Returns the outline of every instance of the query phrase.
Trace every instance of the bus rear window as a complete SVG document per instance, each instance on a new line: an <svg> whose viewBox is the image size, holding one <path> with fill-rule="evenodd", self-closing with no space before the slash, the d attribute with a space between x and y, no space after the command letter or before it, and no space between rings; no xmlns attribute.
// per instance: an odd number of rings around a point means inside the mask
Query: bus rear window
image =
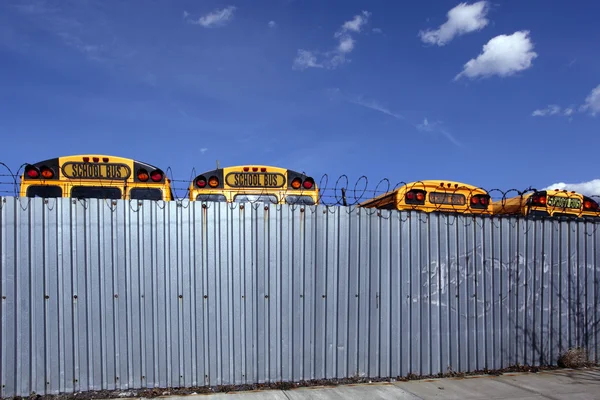
<svg viewBox="0 0 600 400"><path fill-rule="evenodd" d="M226 202L226 198L224 195L220 194L198 194L196 198L197 201L214 202Z"/></svg>
<svg viewBox="0 0 600 400"><path fill-rule="evenodd" d="M312 197L303 195L290 195L286 196L286 203L288 204L309 205L314 205L315 203L314 199Z"/></svg>
<svg viewBox="0 0 600 400"><path fill-rule="evenodd" d="M71 197L76 198L85 198L108 199L122 199L122 193L119 188L109 187L80 186L72 187L71 193Z"/></svg>
<svg viewBox="0 0 600 400"><path fill-rule="evenodd" d="M26 193L27 197L33 198L36 197L49 198L53 198L62 197L62 188L58 186L44 185L37 186L29 186Z"/></svg>
<svg viewBox="0 0 600 400"><path fill-rule="evenodd" d="M135 200L163 200L163 195L162 190L157 188L132 188L129 192L130 199Z"/></svg>

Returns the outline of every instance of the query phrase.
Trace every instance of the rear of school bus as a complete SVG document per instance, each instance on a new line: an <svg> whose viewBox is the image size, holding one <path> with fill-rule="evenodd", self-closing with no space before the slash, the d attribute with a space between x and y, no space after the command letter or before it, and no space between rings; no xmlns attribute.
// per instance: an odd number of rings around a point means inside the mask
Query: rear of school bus
<svg viewBox="0 0 600 400"><path fill-rule="evenodd" d="M426 180L406 184L397 189L361 203L359 207L385 209L408 210L417 210L427 212L447 212L465 214L492 214L492 200L486 191L475 186L453 181Z"/></svg>
<svg viewBox="0 0 600 400"><path fill-rule="evenodd" d="M578 218L582 217L591 218L597 218L599 214L598 203L588 197L573 191L569 192L565 190L556 189L548 191L544 190L540 191L536 191L504 200L496 202L494 206L494 214L499 215L516 215L536 217L542 218L546 217L553 218Z"/></svg>
<svg viewBox="0 0 600 400"><path fill-rule="evenodd" d="M248 202L252 203L257 202L261 203L313 205L318 203L318 189L313 178L295 171L279 167L260 165L246 165L227 167L208 171L198 175L190 185L189 194L191 201L204 201L238 203Z"/></svg>
<svg viewBox="0 0 600 400"><path fill-rule="evenodd" d="M65 197L82 198L156 200L168 201L172 199L172 193L169 181L162 170L149 164L126 158L103 155L90 154L60 157L26 165L21 181L20 196L25 197L42 197L46 198Z"/></svg>

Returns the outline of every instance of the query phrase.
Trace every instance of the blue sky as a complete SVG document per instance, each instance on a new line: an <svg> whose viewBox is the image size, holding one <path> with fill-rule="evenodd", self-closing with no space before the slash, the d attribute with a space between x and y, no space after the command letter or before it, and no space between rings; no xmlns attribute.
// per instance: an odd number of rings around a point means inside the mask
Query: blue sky
<svg viewBox="0 0 600 400"><path fill-rule="evenodd" d="M281 166L307 172L318 180L327 173L331 184L343 173L353 181L365 174L371 188L384 177L393 182L438 179L461 181L490 189L519 189L588 182L582 189L600 195L597 155L600 144L600 55L598 49L600 2L534 1L465 2L437 0L415 2L334 0L205 1L7 0L0 2L0 131L3 137L0 160L16 170L23 163L69 154L98 153L129 157L171 169L174 179L187 180L196 172L213 169L217 159L222 166L252 163Z"/></svg>

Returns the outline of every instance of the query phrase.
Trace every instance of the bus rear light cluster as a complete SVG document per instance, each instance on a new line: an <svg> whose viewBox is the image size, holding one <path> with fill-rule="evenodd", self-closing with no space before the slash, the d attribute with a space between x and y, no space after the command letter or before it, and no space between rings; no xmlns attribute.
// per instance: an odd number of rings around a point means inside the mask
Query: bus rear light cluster
<svg viewBox="0 0 600 400"><path fill-rule="evenodd" d="M531 204L532 206L545 207L547 202L547 200L546 195L533 195L531 198Z"/></svg>
<svg viewBox="0 0 600 400"><path fill-rule="evenodd" d="M596 212L600 211L600 207L598 203L597 202L593 200L588 198L584 198L583 206L583 210L586 211L591 211Z"/></svg>
<svg viewBox="0 0 600 400"><path fill-rule="evenodd" d="M474 208L485 209L489 206L490 200L490 196L486 195L473 195L470 200L471 204L471 208Z"/></svg>
<svg viewBox="0 0 600 400"><path fill-rule="evenodd" d="M53 169L45 165L38 168L32 165L27 165L25 168L25 174L28 178L33 179L53 179L55 174Z"/></svg>
<svg viewBox="0 0 600 400"><path fill-rule="evenodd" d="M146 182L150 180L154 182L159 182L163 180L164 175L162 171L157 169L158 170L153 170L150 174L146 169L140 168L137 172L137 176L138 180L142 182Z"/></svg>
<svg viewBox="0 0 600 400"><path fill-rule="evenodd" d="M313 179L309 177L304 180L304 182L301 178L297 177L293 179L291 183L291 187L294 189L298 189L303 188L307 190L313 189L314 187L314 181Z"/></svg>
<svg viewBox="0 0 600 400"><path fill-rule="evenodd" d="M208 185L209 187L214 188L218 187L220 183L218 178L215 176L211 176L207 181L206 177L202 176L201 176L197 178L195 183L198 188L204 188Z"/></svg>
<svg viewBox="0 0 600 400"><path fill-rule="evenodd" d="M405 202L408 204L413 204L420 205L424 204L425 200L425 196L426 192L423 190L409 190L405 195Z"/></svg>

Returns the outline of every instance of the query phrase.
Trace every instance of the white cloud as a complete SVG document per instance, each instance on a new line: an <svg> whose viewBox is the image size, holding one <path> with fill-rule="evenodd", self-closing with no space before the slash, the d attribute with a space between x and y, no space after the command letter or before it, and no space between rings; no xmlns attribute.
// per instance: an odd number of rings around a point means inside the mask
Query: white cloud
<svg viewBox="0 0 600 400"><path fill-rule="evenodd" d="M404 116L393 112L388 108L384 106L378 102L372 99L367 99L363 96L349 95L344 93L338 88L331 88L326 90L326 92L330 100L342 100L346 102L364 107L373 110L377 111L400 120L404 120Z"/></svg>
<svg viewBox="0 0 600 400"><path fill-rule="evenodd" d="M483 51L474 59L469 60L464 66L463 71L456 76L455 81L464 76L469 78L497 76L506 77L527 69L532 66L532 62L538 55L533 50L534 46L529 37L529 31L518 31L510 35L500 35L493 38L483 46Z"/></svg>
<svg viewBox="0 0 600 400"><path fill-rule="evenodd" d="M425 117L422 123L417 125L417 127L419 130L426 131L432 131L434 126L434 124L429 123L428 119L426 118Z"/></svg>
<svg viewBox="0 0 600 400"><path fill-rule="evenodd" d="M397 119L405 119L402 115L393 112L388 109L377 102L373 100L369 100L363 99L359 97L355 99L346 99L348 102L368 108L382 113L388 115Z"/></svg>
<svg viewBox="0 0 600 400"><path fill-rule="evenodd" d="M183 13L183 18L186 19L187 19L187 18L190 14L190 13L184 10Z"/></svg>
<svg viewBox="0 0 600 400"><path fill-rule="evenodd" d="M272 20L268 22L269 29L270 28L276 28L277 26L276 22Z"/></svg>
<svg viewBox="0 0 600 400"><path fill-rule="evenodd" d="M543 116L558 115L562 115L563 113L562 109L560 106L556 105L550 105L543 109L538 109L534 111L533 110L532 116Z"/></svg>
<svg viewBox="0 0 600 400"><path fill-rule="evenodd" d="M201 148L200 151L201 154L203 154L207 152L208 150L208 148Z"/></svg>
<svg viewBox="0 0 600 400"><path fill-rule="evenodd" d="M589 112L592 116L596 116L596 114L600 113L600 85L597 85L591 92L587 97L584 104L581 106L581 110Z"/></svg>
<svg viewBox="0 0 600 400"><path fill-rule="evenodd" d="M373 28L372 31L374 33L381 34L383 33L382 29L378 28Z"/></svg>
<svg viewBox="0 0 600 400"><path fill-rule="evenodd" d="M229 6L220 10L218 9L199 18L200 19L193 21L189 21L195 24L198 24L206 28L221 26L225 25L229 21L233 18L234 11L237 9L233 6Z"/></svg>
<svg viewBox="0 0 600 400"><path fill-rule="evenodd" d="M600 196L600 179L594 179L588 182L574 183L565 183L563 182L555 183L543 189L544 190L552 190L557 189L561 190L574 191L589 196Z"/></svg>
<svg viewBox="0 0 600 400"><path fill-rule="evenodd" d="M348 53L352 51L354 47L354 40L349 36L342 39L339 44L338 49L340 53Z"/></svg>
<svg viewBox="0 0 600 400"><path fill-rule="evenodd" d="M489 22L486 17L489 8L486 1L480 1L470 5L466 3L461 3L447 12L448 20L437 29L433 30L420 31L419 34L423 42L440 46L443 46L458 36L483 29Z"/></svg>
<svg viewBox="0 0 600 400"><path fill-rule="evenodd" d="M462 144L448 131L444 128L441 122L437 121L430 121L426 118L424 118L423 122L416 125L416 126L419 131L435 133L439 133L441 134L454 144L460 147Z"/></svg>
<svg viewBox="0 0 600 400"><path fill-rule="evenodd" d="M312 52L307 50L299 49L296 57L293 64L293 69L299 70L303 70L307 68L323 68L322 64L317 63L317 58Z"/></svg>
<svg viewBox="0 0 600 400"><path fill-rule="evenodd" d="M585 100L584 104L583 104L578 107L574 105L564 108L558 105L550 105L543 109L537 109L533 111L531 115L535 117L554 116L554 115L572 117L577 111L582 112L588 112L590 115L595 116L600 112L600 85L597 85L590 93Z"/></svg>
<svg viewBox="0 0 600 400"><path fill-rule="evenodd" d="M363 26L367 24L368 20L372 13L363 10L361 14L357 15L351 20L344 23L339 31L335 35L335 37L338 37L349 31L358 33L361 32Z"/></svg>
<svg viewBox="0 0 600 400"><path fill-rule="evenodd" d="M363 10L361 14L355 16L352 20L344 22L340 29L333 36L338 39L338 44L333 50L325 52L311 51L300 49L297 51L297 55L294 61L292 68L296 70L303 70L307 68L319 68L334 69L343 64L350 61L346 56L354 50L356 41L351 35L351 33L360 33L362 29L368 22L371 13ZM321 57L321 61L317 60Z"/></svg>

